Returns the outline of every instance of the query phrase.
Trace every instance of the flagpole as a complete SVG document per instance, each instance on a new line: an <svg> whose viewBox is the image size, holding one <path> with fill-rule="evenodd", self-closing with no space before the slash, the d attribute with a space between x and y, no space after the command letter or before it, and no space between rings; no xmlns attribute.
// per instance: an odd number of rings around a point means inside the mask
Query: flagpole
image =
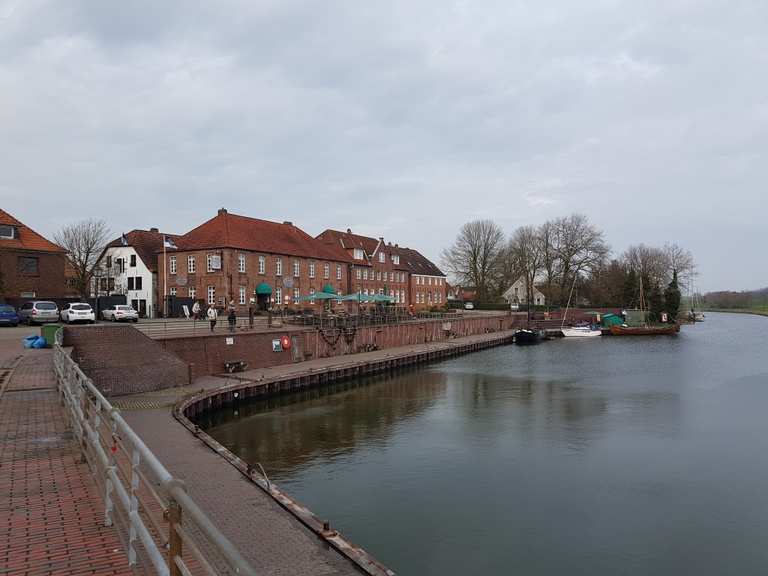
<svg viewBox="0 0 768 576"><path fill-rule="evenodd" d="M165 235L163 235L163 249L164 271L163 294L163 301L162 305L163 313L163 317L167 319L167 295L166 297L167 289L167 265L166 248L166 244Z"/></svg>

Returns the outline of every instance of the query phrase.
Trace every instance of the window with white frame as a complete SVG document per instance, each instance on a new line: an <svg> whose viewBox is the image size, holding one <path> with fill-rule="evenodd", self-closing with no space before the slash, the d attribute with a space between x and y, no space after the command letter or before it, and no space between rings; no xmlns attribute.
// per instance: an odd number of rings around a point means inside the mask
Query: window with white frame
<svg viewBox="0 0 768 576"><path fill-rule="evenodd" d="M239 286L239 304L243 306L246 302L246 287L244 286Z"/></svg>
<svg viewBox="0 0 768 576"><path fill-rule="evenodd" d="M329 263L325 263L323 269L323 273L324 279L329 279L330 277L330 265Z"/></svg>
<svg viewBox="0 0 768 576"><path fill-rule="evenodd" d="M358 260L362 260L364 257L363 250L359 248L355 248L353 251L353 255L354 259Z"/></svg>
<svg viewBox="0 0 768 576"><path fill-rule="evenodd" d="M176 296L177 294L177 288L175 287L171 287L170 290L170 295L172 296Z"/></svg>
<svg viewBox="0 0 768 576"><path fill-rule="evenodd" d="M265 257L263 256L259 256L258 259L258 273L262 275L265 274L265 270L266 266Z"/></svg>
<svg viewBox="0 0 768 576"><path fill-rule="evenodd" d="M314 288L311 288L310 291L310 304L315 304L315 300L314 298L315 292Z"/></svg>
<svg viewBox="0 0 768 576"><path fill-rule="evenodd" d="M293 265L293 276L295 277L299 277L300 275L300 263L298 260L294 260Z"/></svg>
<svg viewBox="0 0 768 576"><path fill-rule="evenodd" d="M246 271L246 258L245 254L239 254L238 257L238 272L241 273L245 273Z"/></svg>
<svg viewBox="0 0 768 576"><path fill-rule="evenodd" d="M357 268L356 271L356 277L359 281L362 277L362 270L359 268Z"/></svg>
<svg viewBox="0 0 768 576"><path fill-rule="evenodd" d="M293 299L295 304L298 304L299 302L300 296L300 292L299 288L294 288L293 295Z"/></svg>
<svg viewBox="0 0 768 576"><path fill-rule="evenodd" d="M214 272L216 270L220 267L220 258L218 254L212 254L210 253L206 255L206 268L208 273Z"/></svg>
<svg viewBox="0 0 768 576"><path fill-rule="evenodd" d="M342 278L342 267L341 265L337 265L337 280L341 280Z"/></svg>
<svg viewBox="0 0 768 576"><path fill-rule="evenodd" d="M381 279L381 271L377 271L376 273L376 277L377 281L380 281Z"/></svg>
<svg viewBox="0 0 768 576"><path fill-rule="evenodd" d="M400 290L400 295L401 303L405 304L406 302L405 292L404 290Z"/></svg>
<svg viewBox="0 0 768 576"><path fill-rule="evenodd" d="M367 288L363 290L363 295L367 296L368 294L368 290Z"/></svg>
<svg viewBox="0 0 768 576"><path fill-rule="evenodd" d="M282 290L280 287L276 287L275 292L275 303L279 305L282 305Z"/></svg>
<svg viewBox="0 0 768 576"><path fill-rule="evenodd" d="M379 262L384 263L386 260L386 256L384 252L380 252L379 255Z"/></svg>
<svg viewBox="0 0 768 576"><path fill-rule="evenodd" d="M382 295L384 294L384 290L383 288L379 288L378 291L379 294Z"/></svg>
<svg viewBox="0 0 768 576"><path fill-rule="evenodd" d="M398 304L400 303L400 294L398 290L396 293L395 291L395 303Z"/></svg>
<svg viewBox="0 0 768 576"><path fill-rule="evenodd" d="M392 262L397 265L399 265L400 261L399 255L394 255L393 253L392 258Z"/></svg>
<svg viewBox="0 0 768 576"><path fill-rule="evenodd" d="M309 278L315 278L315 264L314 262L310 262L309 265Z"/></svg>
<svg viewBox="0 0 768 576"><path fill-rule="evenodd" d="M282 259L278 257L275 261L275 272L276 276L282 276L283 271L282 270Z"/></svg>
<svg viewBox="0 0 768 576"><path fill-rule="evenodd" d="M215 286L208 286L207 289L207 300L208 304L214 305L215 303Z"/></svg>
<svg viewBox="0 0 768 576"><path fill-rule="evenodd" d="M188 297L193 300L196 299L196 289L195 287L191 287L189 288L188 289Z"/></svg>
<svg viewBox="0 0 768 576"><path fill-rule="evenodd" d="M363 271L363 280L368 280L368 270L366 269L364 270Z"/></svg>
<svg viewBox="0 0 768 576"><path fill-rule="evenodd" d="M188 274L190 274L195 273L196 269L196 260L195 256L188 256L187 259L187 270Z"/></svg>
<svg viewBox="0 0 768 576"><path fill-rule="evenodd" d="M176 274L177 272L177 262L175 254L174 256L169 256L169 273L172 274Z"/></svg>

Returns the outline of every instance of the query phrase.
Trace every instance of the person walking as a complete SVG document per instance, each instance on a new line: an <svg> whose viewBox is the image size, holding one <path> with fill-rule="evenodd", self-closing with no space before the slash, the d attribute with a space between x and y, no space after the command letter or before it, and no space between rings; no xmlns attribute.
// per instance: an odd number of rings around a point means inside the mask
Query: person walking
<svg viewBox="0 0 768 576"><path fill-rule="evenodd" d="M210 331L213 332L217 323L218 313L216 309L213 305L209 305L209 307L206 314L208 319L210 323Z"/></svg>
<svg viewBox="0 0 768 576"><path fill-rule="evenodd" d="M229 310L228 316L229 330L231 333L235 333L237 318L234 306L232 306Z"/></svg>

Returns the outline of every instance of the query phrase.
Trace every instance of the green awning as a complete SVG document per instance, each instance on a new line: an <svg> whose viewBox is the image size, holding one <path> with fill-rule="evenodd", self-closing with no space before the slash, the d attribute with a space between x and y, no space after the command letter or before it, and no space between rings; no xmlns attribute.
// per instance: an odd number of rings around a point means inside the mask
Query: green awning
<svg viewBox="0 0 768 576"><path fill-rule="evenodd" d="M272 293L272 288L266 283L261 283L256 287L255 291L257 295L271 295Z"/></svg>
<svg viewBox="0 0 768 576"><path fill-rule="evenodd" d="M336 292L333 286L329 284L327 284L323 287L322 292L328 294L336 294Z"/></svg>
<svg viewBox="0 0 768 576"><path fill-rule="evenodd" d="M395 300L394 297L383 294L375 294L371 299L372 301L377 302L392 302Z"/></svg>
<svg viewBox="0 0 768 576"><path fill-rule="evenodd" d="M328 300L337 299L337 296L333 294L329 294L325 292L318 292L300 297L298 301L303 302L311 301L316 300Z"/></svg>

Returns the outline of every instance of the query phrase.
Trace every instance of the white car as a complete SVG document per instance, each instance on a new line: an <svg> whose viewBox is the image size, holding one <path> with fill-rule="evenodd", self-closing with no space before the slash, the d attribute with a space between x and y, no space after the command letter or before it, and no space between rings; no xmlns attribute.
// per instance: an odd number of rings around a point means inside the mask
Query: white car
<svg viewBox="0 0 768 576"><path fill-rule="evenodd" d="M102 311L102 317L104 321L109 320L113 322L122 321L130 321L134 323L138 321L138 312L129 305L112 305Z"/></svg>
<svg viewBox="0 0 768 576"><path fill-rule="evenodd" d="M474 304L471 302L467 302L464 304L464 308L467 310L473 310L474 308Z"/></svg>
<svg viewBox="0 0 768 576"><path fill-rule="evenodd" d="M64 323L85 322L91 324L95 322L95 314L91 306L86 303L69 303L60 311L60 318Z"/></svg>

